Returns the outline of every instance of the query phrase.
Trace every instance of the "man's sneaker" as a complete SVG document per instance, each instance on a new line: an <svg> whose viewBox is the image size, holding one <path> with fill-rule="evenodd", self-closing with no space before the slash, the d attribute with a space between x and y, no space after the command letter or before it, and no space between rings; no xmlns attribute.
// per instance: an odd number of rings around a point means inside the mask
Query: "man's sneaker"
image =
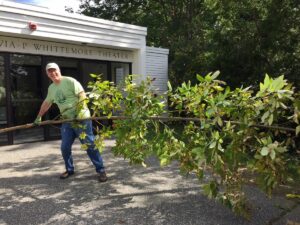
<svg viewBox="0 0 300 225"><path fill-rule="evenodd" d="M105 171L103 172L99 172L98 174L98 178L99 182L106 182L107 180L107 176Z"/></svg>
<svg viewBox="0 0 300 225"><path fill-rule="evenodd" d="M66 171L60 175L60 179L65 179L69 177L74 174L74 171Z"/></svg>

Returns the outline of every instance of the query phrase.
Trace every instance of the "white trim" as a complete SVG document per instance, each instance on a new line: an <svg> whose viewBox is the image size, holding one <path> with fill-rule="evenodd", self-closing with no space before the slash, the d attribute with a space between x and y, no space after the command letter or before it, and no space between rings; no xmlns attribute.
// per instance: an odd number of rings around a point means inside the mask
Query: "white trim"
<svg viewBox="0 0 300 225"><path fill-rule="evenodd" d="M96 18L86 16L72 13L65 12L65 13L61 12L57 12L49 9L45 7L31 5L18 3L9 1L2 0L0 7L1 11L6 11L6 12L35 17L61 21L75 24L79 24L91 26L100 28L117 30L125 32L138 34L142 35L146 35L148 28L139 26L133 25L117 22Z"/></svg>
<svg viewBox="0 0 300 225"><path fill-rule="evenodd" d="M147 46L147 53L151 53L162 54L168 55L169 53L169 49L162 48L152 47Z"/></svg>
<svg viewBox="0 0 300 225"><path fill-rule="evenodd" d="M7 52L15 52L28 54L45 55L58 56L76 58L92 59L101 60L105 60L123 62L134 62L134 51L116 49L112 49L96 47L92 47L83 45L78 45L37 40L27 39L21 38L0 36L0 51Z"/></svg>
<svg viewBox="0 0 300 225"><path fill-rule="evenodd" d="M18 3L5 0L0 0L0 42L2 37L11 37L11 40L27 43L24 49L14 49L7 47L0 46L0 51L16 52L33 54L50 55L69 57L128 62L132 62L132 73L142 75L141 79L145 78L148 70L150 69L148 64L152 65L150 70L156 73L163 77L167 77L167 61L169 50L151 47L146 47L146 40L147 28L145 27L122 23L65 12L57 12L44 7ZM78 54L71 51L72 54L64 49L76 49L81 49L77 51L89 52L85 54ZM35 49L33 43L40 44L45 46L43 51ZM30 30L28 26L30 22L36 23L38 29ZM60 51L46 50L53 45L60 46ZM113 58L115 54L128 55L131 57ZM95 54L95 52L105 52L104 56ZM151 54L150 59L146 54Z"/></svg>
<svg viewBox="0 0 300 225"><path fill-rule="evenodd" d="M41 27L40 29L44 29L43 27L55 28L68 29L74 31L74 32L79 31L85 32L89 33L110 35L113 36L120 37L120 36L137 40L139 38L134 35L129 33L129 34L122 32L110 32L111 29L106 28L98 31L93 31L93 32L89 29L85 27L83 28L65 26L52 24L48 24L45 22L38 22L38 26L42 26ZM24 28L24 22L27 23L28 21L28 20L13 18L8 19L8 17L4 17L2 13L2 17L0 14L0 21L2 18L3 22L5 20L12 23L16 24L16 22L20 22L18 23L22 25L18 28Z"/></svg>
<svg viewBox="0 0 300 225"><path fill-rule="evenodd" d="M152 83L154 90L160 93L160 94L168 90L167 84L168 78L168 58L169 50L167 49L151 47L146 47L146 75L152 78L155 78L153 82Z"/></svg>
<svg viewBox="0 0 300 225"><path fill-rule="evenodd" d="M51 41L79 44L84 44L92 46L103 47L128 49L129 50L138 50L145 46L145 40L147 29L143 27L121 23L79 15L68 13L55 13L43 7L31 6L13 2L9 2L4 0L0 6L0 35L11 36L16 36L26 38L39 39ZM28 28L29 21L37 24L37 29L33 31Z"/></svg>

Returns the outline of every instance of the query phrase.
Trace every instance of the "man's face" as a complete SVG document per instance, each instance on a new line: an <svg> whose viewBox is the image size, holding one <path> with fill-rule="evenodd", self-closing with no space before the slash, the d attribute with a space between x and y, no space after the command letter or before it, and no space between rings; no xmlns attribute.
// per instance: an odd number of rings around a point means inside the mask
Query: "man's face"
<svg viewBox="0 0 300 225"><path fill-rule="evenodd" d="M47 73L48 77L53 81L51 82L58 83L59 83L61 79L61 73L59 69L53 68L51 68L47 70Z"/></svg>

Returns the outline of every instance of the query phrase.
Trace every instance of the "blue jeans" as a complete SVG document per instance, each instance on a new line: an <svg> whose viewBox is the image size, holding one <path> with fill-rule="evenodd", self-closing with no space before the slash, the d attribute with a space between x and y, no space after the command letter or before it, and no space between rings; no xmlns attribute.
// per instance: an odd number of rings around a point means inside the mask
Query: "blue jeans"
<svg viewBox="0 0 300 225"><path fill-rule="evenodd" d="M86 121L79 122L80 126L79 128L77 124L76 127L72 127L72 123L63 123L61 127L61 134L62 140L61 147L61 151L65 164L66 169L69 173L70 172L74 171L74 168L72 154L72 144L77 136L82 144L86 144L88 146L87 153L91 161L95 167L97 173L106 171L105 170L102 158L99 151L95 149L94 140L94 135L92 129L92 124L91 120L84 120ZM82 132L86 132L86 136L83 140L79 136Z"/></svg>

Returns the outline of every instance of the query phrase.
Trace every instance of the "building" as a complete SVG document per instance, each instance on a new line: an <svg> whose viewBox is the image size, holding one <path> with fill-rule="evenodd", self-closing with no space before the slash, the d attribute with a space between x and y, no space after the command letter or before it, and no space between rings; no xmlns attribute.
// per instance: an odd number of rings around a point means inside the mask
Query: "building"
<svg viewBox="0 0 300 225"><path fill-rule="evenodd" d="M146 40L147 28L138 26L115 22L68 13L57 13L43 7L0 0L0 128L9 127L33 122L45 96L50 82L45 73L45 64L53 61L59 63L63 75L76 77L85 87L90 79L89 74L102 74L103 78L117 83L129 74L140 74L142 78L149 76L155 77L154 85L162 92L167 90L168 50L146 46ZM41 140L50 140L59 137L59 128L54 126L47 126L26 130L22 130L0 135L0 145L13 144ZM57 108L51 107L46 119L54 119L58 113Z"/></svg>

